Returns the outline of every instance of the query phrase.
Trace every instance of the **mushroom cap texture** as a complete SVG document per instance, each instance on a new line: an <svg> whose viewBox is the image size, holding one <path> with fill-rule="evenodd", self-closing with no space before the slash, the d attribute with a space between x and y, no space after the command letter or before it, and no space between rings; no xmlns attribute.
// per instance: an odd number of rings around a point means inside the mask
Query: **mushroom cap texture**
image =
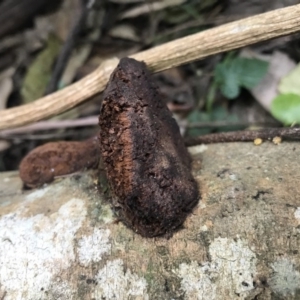
<svg viewBox="0 0 300 300"><path fill-rule="evenodd" d="M115 196L113 203L120 218L127 226L143 236L148 237L163 235L169 236L182 225L187 216L197 204L199 197L197 184L191 173L191 159L180 134L179 128L171 113L162 99L157 88L154 84L145 63L129 58L123 58L112 74L105 90L99 118L100 132L100 148L109 183Z"/></svg>
<svg viewBox="0 0 300 300"><path fill-rule="evenodd" d="M98 138L94 137L81 142L68 142L64 141L47 143L34 149L25 156L21 162L19 168L19 173L22 180L27 187L34 188L53 181L55 177L73 173L85 169L98 167L99 157L99 151Z"/></svg>

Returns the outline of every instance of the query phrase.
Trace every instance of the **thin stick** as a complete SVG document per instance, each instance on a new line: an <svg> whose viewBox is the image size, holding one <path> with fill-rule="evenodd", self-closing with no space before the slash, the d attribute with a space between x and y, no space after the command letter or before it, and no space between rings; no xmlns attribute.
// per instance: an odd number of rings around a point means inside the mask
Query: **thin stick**
<svg viewBox="0 0 300 300"><path fill-rule="evenodd" d="M187 147L200 145L203 144L223 143L238 142L253 142L255 139L260 138L263 140L272 140L276 137L280 137L287 141L300 141L300 128L267 128L257 131L237 131L221 133L216 133L204 135L193 138L184 138L184 143ZM4 139L9 140L17 139L20 140L44 140L58 138L72 137L76 134L73 132L67 132L59 133L55 132L55 133L42 134L26 133L22 135L14 135L8 136ZM91 131L93 135L95 131Z"/></svg>
<svg viewBox="0 0 300 300"><path fill-rule="evenodd" d="M70 120L54 120L42 121L25 126L12 129L8 129L6 130L0 131L0 138L3 139L9 138L8 139L14 138L17 135L26 134L31 133L37 131L45 131L61 129L69 128L82 127L93 126L97 126L98 124L98 117L96 116L90 116L92 117L78 118L80 119Z"/></svg>
<svg viewBox="0 0 300 300"><path fill-rule="evenodd" d="M300 4L295 5L247 18L179 39L136 54L131 57L141 61L145 61L149 68L154 72L158 72L218 53L242 47L262 41L289 34L300 30ZM77 82L62 90L42 98L32 103L9 109L0 112L0 129L11 128L19 126L50 117L63 112L77 105L97 93L103 91L111 73L118 63L114 60L99 66L94 72Z"/></svg>
<svg viewBox="0 0 300 300"><path fill-rule="evenodd" d="M193 146L201 144L221 143L228 142L240 142L253 141L257 138L260 138L264 140L268 140L272 139L276 137L280 137L289 140L300 140L300 128L272 128L268 129L264 129L255 131L239 131L222 133L210 134L197 137L193 138L185 138L185 146Z"/></svg>
<svg viewBox="0 0 300 300"><path fill-rule="evenodd" d="M191 129L197 128L201 129L206 128L211 128L232 127L247 127L254 126L258 127L259 126L263 128L280 126L280 123L275 121L263 122L243 122L239 121L235 122L227 121L216 121L206 122L202 121L204 122L193 122L186 125L186 128ZM0 131L0 135L1 137L1 133ZM181 125L184 126L184 125L185 124Z"/></svg>

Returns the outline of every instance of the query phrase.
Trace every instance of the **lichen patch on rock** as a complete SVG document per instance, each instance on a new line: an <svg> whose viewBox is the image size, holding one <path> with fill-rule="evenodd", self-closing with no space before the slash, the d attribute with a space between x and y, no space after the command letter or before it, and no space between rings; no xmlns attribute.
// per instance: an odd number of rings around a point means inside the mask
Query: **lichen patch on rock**
<svg viewBox="0 0 300 300"><path fill-rule="evenodd" d="M108 261L106 265L99 271L95 278L97 282L97 285L93 296L97 299L118 299L122 300L129 299L141 299L145 300L149 299L147 292L147 283L145 279L132 272L128 268L125 273L122 259L117 259L112 261Z"/></svg>
<svg viewBox="0 0 300 300"><path fill-rule="evenodd" d="M34 190L25 197L26 201L30 201L29 202L37 200L41 198L49 191L50 187L48 186L49 187L45 187L38 189Z"/></svg>
<svg viewBox="0 0 300 300"><path fill-rule="evenodd" d="M300 207L297 207L297 208L294 213L295 218L297 219L300 224Z"/></svg>
<svg viewBox="0 0 300 300"><path fill-rule="evenodd" d="M294 296L298 291L300 295L300 272L296 268L292 261L287 258L280 258L271 265L274 272L269 281L269 285L271 289L277 294L284 297L290 296Z"/></svg>
<svg viewBox="0 0 300 300"><path fill-rule="evenodd" d="M79 241L77 250L79 259L79 261L82 265L87 266L93 262L97 262L101 261L103 255L111 251L111 245L109 241L110 230L106 229L107 230L94 228L93 234L88 236L83 236Z"/></svg>
<svg viewBox="0 0 300 300"><path fill-rule="evenodd" d="M209 247L209 251L212 261L199 264L195 260L190 264L182 263L177 271L178 276L181 278L181 288L186 293L187 299L195 299L204 300L209 299L213 300L232 299L244 299L253 288L253 276L256 272L256 256L248 247L246 243L239 239L235 241L227 238L216 238Z"/></svg>
<svg viewBox="0 0 300 300"><path fill-rule="evenodd" d="M67 202L56 212L49 216L41 214L26 218L22 217L24 206L12 213L4 215L0 218L0 255L1 275L0 279L1 287L6 293L5 299L43 299L41 296L41 291L49 289L52 285L52 280L64 270L68 268L75 259L74 246L74 237L77 231L81 226L86 216L86 210L84 201L77 198L72 198Z"/></svg>

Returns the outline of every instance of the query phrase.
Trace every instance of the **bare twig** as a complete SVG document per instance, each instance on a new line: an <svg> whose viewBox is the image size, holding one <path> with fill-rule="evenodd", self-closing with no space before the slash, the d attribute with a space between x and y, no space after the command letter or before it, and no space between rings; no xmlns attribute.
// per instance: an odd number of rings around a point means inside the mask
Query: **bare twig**
<svg viewBox="0 0 300 300"><path fill-rule="evenodd" d="M80 140L84 139L88 136L95 136L95 130L90 129L88 130L84 130L84 135L83 133L81 137L78 136L78 131L69 131L48 133L39 134L33 133L20 134L10 136L6 138L5 139L5 140L10 141L25 141L23 140L30 141L47 141L60 140L68 138L70 138L73 140Z"/></svg>
<svg viewBox="0 0 300 300"><path fill-rule="evenodd" d="M268 129L264 129L255 131L239 131L222 133L210 134L197 137L193 138L189 138L185 139L185 146L193 146L201 144L221 143L228 142L240 142L253 141L257 138L260 138L264 140L268 140L272 139L276 137L280 137L289 140L300 140L300 128L272 128Z"/></svg>
<svg viewBox="0 0 300 300"><path fill-rule="evenodd" d="M300 30L300 4L298 4L251 17L214 28L170 42L136 54L131 56L137 60L145 61L151 71L156 72L180 65L218 53L242 47L262 41L289 34ZM117 61L114 60L99 66L94 72L77 82L62 90L42 98L32 103L9 109L0 112L0 129L11 128L19 126L50 117L63 112L77 105L97 93L102 92L112 71L117 66Z"/></svg>
<svg viewBox="0 0 300 300"><path fill-rule="evenodd" d="M37 122L32 124L20 127L0 131L0 139L11 139L18 135L26 134L36 132L70 128L74 128L92 126L97 126L99 121L98 120L98 116L92 116L71 120L50 120ZM201 122L188 124L186 127L189 128L211 128L228 127L228 126L235 127L233 126L239 127L260 126L264 127L273 125L278 126L278 122L268 123L250 123L236 122L220 121L215 122Z"/></svg>
<svg viewBox="0 0 300 300"><path fill-rule="evenodd" d="M89 117L72 120L56 120L42 121L29 125L12 129L10 129L4 130L0 132L0 138L3 139L10 139L15 137L15 135L26 134L31 133L36 131L40 131L70 128L80 127L95 126L98 124L98 117L96 116L91 116L93 117Z"/></svg>
<svg viewBox="0 0 300 300"><path fill-rule="evenodd" d="M19 128L4 130L0 132L0 139L7 140L17 139L34 140L43 140L62 137L72 137L75 133L62 133L34 134L34 132L39 131L53 130L57 129L94 126L98 125L98 117L93 116L84 118L72 120L42 121L26 126L21 127ZM275 137L281 137L288 140L300 140L300 128L268 128L264 129L250 131L248 130L242 131L237 131L222 133L216 133L204 135L193 138L185 138L185 146L193 146L201 144L209 144L213 143L253 141L257 138L261 138L265 140L274 138ZM207 127L217 127L221 125L221 123L216 125L213 123L198 123ZM246 124L241 123L233 124L227 123L222 125L223 126L229 126L237 125L241 126Z"/></svg>
<svg viewBox="0 0 300 300"><path fill-rule="evenodd" d="M201 129L206 128L211 128L230 127L248 127L252 126L252 127L256 126L265 127L278 126L281 124L280 123L275 121L271 122L243 122L239 121L235 122L229 121L212 121L210 122L193 122L186 125L186 128L192 129L193 128L197 128ZM0 135L1 137L1 133L0 131Z"/></svg>

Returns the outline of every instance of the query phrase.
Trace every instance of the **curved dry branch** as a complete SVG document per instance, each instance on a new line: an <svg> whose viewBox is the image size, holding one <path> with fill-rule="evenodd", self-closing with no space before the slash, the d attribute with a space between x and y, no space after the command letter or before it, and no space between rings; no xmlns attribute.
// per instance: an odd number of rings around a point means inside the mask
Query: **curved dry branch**
<svg viewBox="0 0 300 300"><path fill-rule="evenodd" d="M237 21L182 38L133 55L131 57L141 61L145 61L151 71L156 72L164 70L206 57L210 55L242 47L262 41L281 36L290 34L300 30L300 4L276 10ZM116 66L118 61L114 58L99 66L94 72L77 82L69 86L64 89L39 99L32 103L9 109L0 112L0 129L11 128L19 126L50 117L63 112L73 107L99 92L103 90L108 80L110 74Z"/></svg>

